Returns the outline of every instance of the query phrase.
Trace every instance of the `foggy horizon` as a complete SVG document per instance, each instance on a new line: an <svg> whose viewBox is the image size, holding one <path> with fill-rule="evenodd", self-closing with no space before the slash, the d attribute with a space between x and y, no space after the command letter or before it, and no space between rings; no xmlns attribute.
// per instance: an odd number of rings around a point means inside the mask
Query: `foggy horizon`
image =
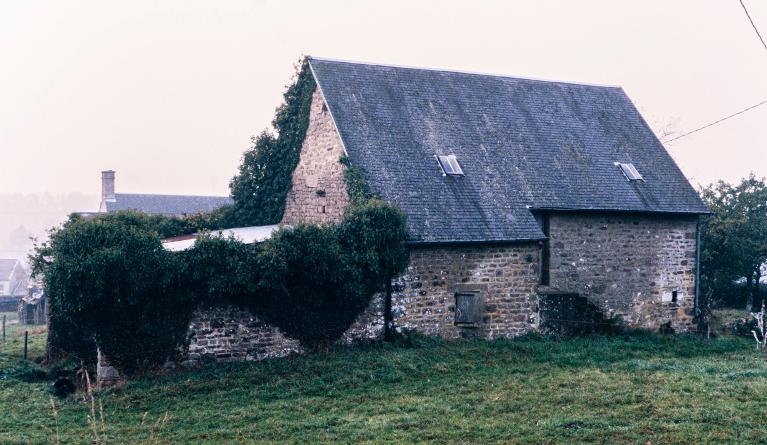
<svg viewBox="0 0 767 445"><path fill-rule="evenodd" d="M0 144L6 169L0 177L0 198L16 195L61 197L64 203L72 193L97 197L89 208L71 208L67 211L97 209L101 170L115 169L117 193L229 195L228 186L252 137L267 130L300 58L305 55L378 64L418 67L622 87L656 134L667 139L686 133L767 99L767 55L738 2L594 2L545 1L536 3L487 1L469 5L458 2L390 2L385 5L369 2L271 2L230 1L211 8L207 2L152 2L78 1L0 2L0 50L7 69L0 71ZM767 176L766 105L664 145L694 187L721 180L733 182L749 175ZM19 226L29 227L30 215L7 207L0 239ZM767 30L767 2L748 2L755 24ZM40 235L40 221L34 221L33 233Z"/></svg>

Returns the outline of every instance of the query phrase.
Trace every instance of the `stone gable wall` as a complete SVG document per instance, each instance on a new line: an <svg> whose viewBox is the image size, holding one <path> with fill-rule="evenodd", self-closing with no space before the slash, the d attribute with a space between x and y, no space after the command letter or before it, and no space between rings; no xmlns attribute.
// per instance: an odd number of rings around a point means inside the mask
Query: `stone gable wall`
<svg viewBox="0 0 767 445"><path fill-rule="evenodd" d="M299 163L293 173L291 188L287 196L285 210L282 223L290 225L301 222L308 223L339 222L342 218L344 209L349 201L344 176L345 166L338 162L344 153L341 141L318 86L313 95L307 132L302 146Z"/></svg>
<svg viewBox="0 0 767 445"><path fill-rule="evenodd" d="M669 321L675 330L686 331L692 328L695 288L696 254L696 217L682 217L629 215L595 215L553 214L550 218L550 287L569 292L577 292L604 309L607 314L619 315L633 326L654 329ZM677 303L671 302L673 290L677 292Z"/></svg>

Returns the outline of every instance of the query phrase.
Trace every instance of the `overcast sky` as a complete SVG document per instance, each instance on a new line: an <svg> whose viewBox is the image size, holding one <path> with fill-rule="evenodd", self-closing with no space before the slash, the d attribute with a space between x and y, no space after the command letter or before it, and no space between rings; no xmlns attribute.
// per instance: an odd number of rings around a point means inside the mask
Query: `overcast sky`
<svg viewBox="0 0 767 445"><path fill-rule="evenodd" d="M301 54L380 63L441 68L622 86L651 125L685 132L767 99L767 51L760 43L737 0L635 1L349 1L63 1L0 0L0 193L100 193L100 170L117 170L117 192L224 194L250 138L268 126ZM767 176L767 105L666 146L693 184L723 179L732 181L750 173ZM767 39L767 0L744 0L757 26Z"/></svg>

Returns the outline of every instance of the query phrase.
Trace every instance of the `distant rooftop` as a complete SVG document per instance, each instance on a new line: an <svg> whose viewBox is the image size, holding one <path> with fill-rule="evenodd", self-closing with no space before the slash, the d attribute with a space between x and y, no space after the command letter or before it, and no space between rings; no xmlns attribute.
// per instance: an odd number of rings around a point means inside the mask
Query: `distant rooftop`
<svg viewBox="0 0 767 445"><path fill-rule="evenodd" d="M0 259L0 281L4 280L8 280L15 269L16 265L20 263L17 259Z"/></svg>
<svg viewBox="0 0 767 445"><path fill-rule="evenodd" d="M150 214L179 215L189 215L202 212L209 212L233 203L232 199L228 197L214 196L170 195L116 193L114 201L109 200L105 202L107 212L113 212L125 210L135 210Z"/></svg>
<svg viewBox="0 0 767 445"><path fill-rule="evenodd" d="M172 216L180 216L212 211L224 206L233 204L232 198L221 196L175 195L115 193L115 182L116 172L112 170L101 171L102 185L101 203L98 212L114 212L128 210L134 210L149 214L156 214Z"/></svg>

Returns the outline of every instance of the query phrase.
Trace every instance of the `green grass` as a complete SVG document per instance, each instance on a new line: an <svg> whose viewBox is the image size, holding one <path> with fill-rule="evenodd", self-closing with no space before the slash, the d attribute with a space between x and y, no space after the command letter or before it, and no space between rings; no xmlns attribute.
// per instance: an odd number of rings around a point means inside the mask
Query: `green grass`
<svg viewBox="0 0 767 445"><path fill-rule="evenodd" d="M752 316L743 308L739 309L729 308L722 308L714 311L714 318L712 324L712 331L722 334L732 334L734 326L744 320L752 321Z"/></svg>
<svg viewBox="0 0 767 445"><path fill-rule="evenodd" d="M408 343L340 348L326 355L213 366L190 372L136 380L120 388L100 393L96 398L103 403L108 443L499 443L632 443L764 443L767 439L767 419L762 412L767 404L767 358L753 348L753 340L722 337L706 342L694 336L663 337L651 334L633 333L624 335L557 341L533 338L515 340L450 342L416 337ZM56 427L51 413L47 382L24 380L25 372L15 372L0 381L0 443L53 443ZM57 402L61 443L87 443L92 439L86 418L89 408L81 395ZM1 366L18 366L18 342L0 345Z"/></svg>

